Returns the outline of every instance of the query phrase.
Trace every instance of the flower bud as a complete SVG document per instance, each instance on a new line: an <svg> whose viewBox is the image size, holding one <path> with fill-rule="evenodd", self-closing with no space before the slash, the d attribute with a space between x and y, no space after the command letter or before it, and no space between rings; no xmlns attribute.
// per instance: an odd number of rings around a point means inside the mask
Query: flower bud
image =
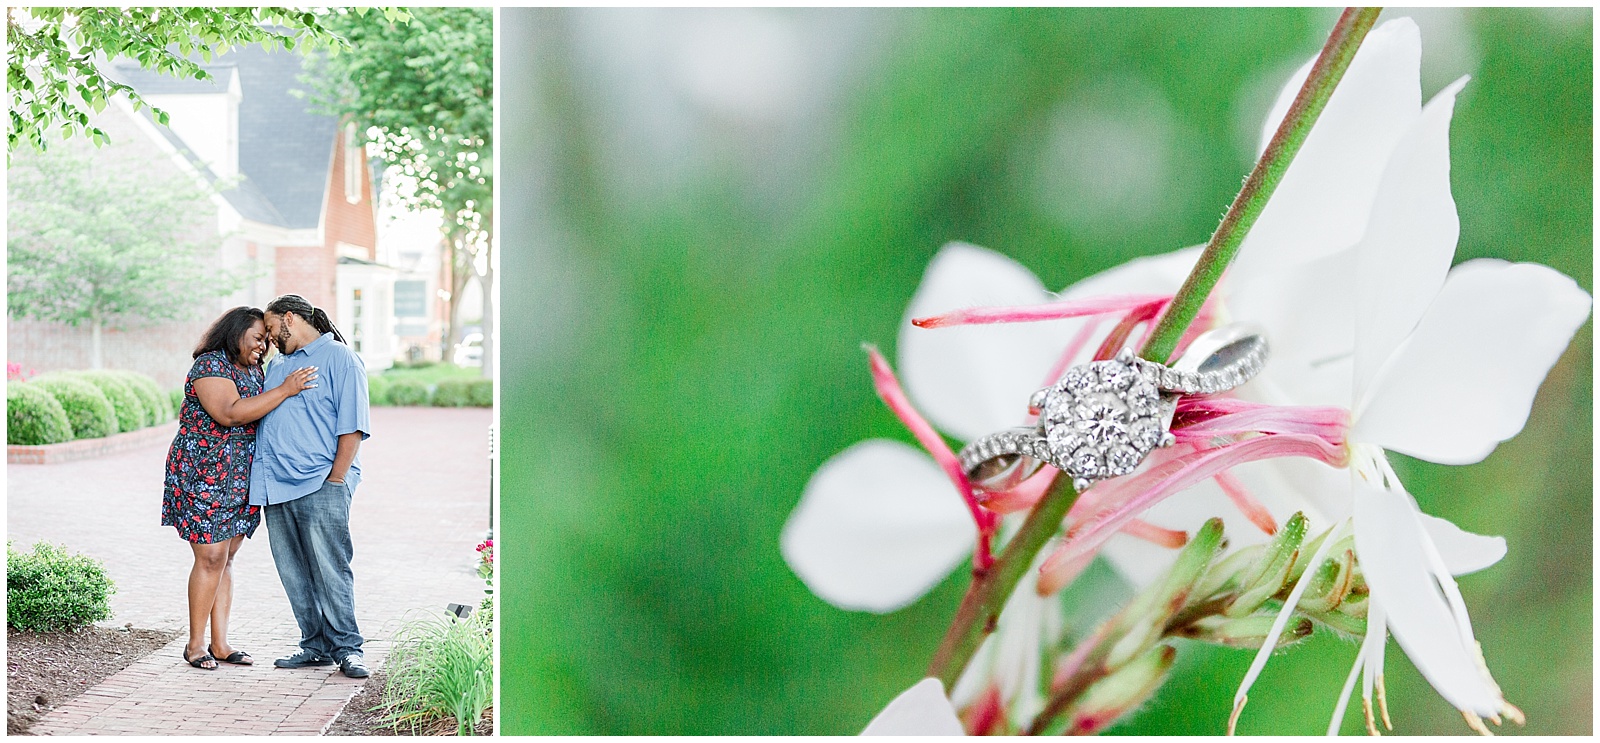
<svg viewBox="0 0 1600 743"><path fill-rule="evenodd" d="M1107 677L1090 686L1071 711L1065 734L1091 734L1103 730L1123 715L1143 703L1161 684L1174 662L1176 649L1164 644L1152 648Z"/></svg>
<svg viewBox="0 0 1600 743"><path fill-rule="evenodd" d="M1249 572L1242 582L1244 590L1224 612L1228 617L1240 617L1247 616L1269 599L1283 589L1288 582L1306 531L1307 522L1303 514L1297 512L1284 525L1266 548L1255 569Z"/></svg>
<svg viewBox="0 0 1600 743"><path fill-rule="evenodd" d="M1210 616L1199 619L1181 629L1177 634L1194 640L1236 648L1259 649L1269 635L1275 616L1269 614L1235 618L1220 616ZM1311 636L1314 624L1306 617L1296 617L1291 619L1276 643L1276 648L1285 647Z"/></svg>
<svg viewBox="0 0 1600 743"><path fill-rule="evenodd" d="M1352 585L1355 571L1353 551L1347 550L1316 569L1315 573L1311 576L1311 582L1296 607L1312 614L1328 612L1338 608L1348 594Z"/></svg>
<svg viewBox="0 0 1600 743"><path fill-rule="evenodd" d="M1228 591L1235 591L1241 588L1241 584L1246 575L1262 557L1266 549L1266 544L1255 544L1235 550L1219 561L1209 570L1198 585L1193 596L1197 599L1204 599Z"/></svg>
<svg viewBox="0 0 1600 743"><path fill-rule="evenodd" d="M1105 663L1107 668L1116 669L1140 654L1160 640L1173 616L1184 607L1223 543L1223 522L1216 517L1207 521L1181 551L1165 578L1150 587L1130 603L1117 618L1115 632L1121 636L1109 650Z"/></svg>

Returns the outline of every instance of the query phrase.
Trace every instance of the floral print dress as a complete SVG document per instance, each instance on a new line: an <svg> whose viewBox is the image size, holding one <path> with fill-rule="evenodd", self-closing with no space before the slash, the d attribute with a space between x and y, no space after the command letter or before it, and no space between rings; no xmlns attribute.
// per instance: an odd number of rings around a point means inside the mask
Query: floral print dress
<svg viewBox="0 0 1600 743"><path fill-rule="evenodd" d="M243 370L231 363L222 351L210 351L196 358L186 379L178 429L167 458L161 525L174 526L182 538L193 543L218 543L240 535L252 536L261 519L258 506L249 505L250 468L254 454L257 422L231 427L221 425L203 409L194 389L195 380L206 377L221 377L234 381L241 399L262 393L264 378L259 366Z"/></svg>

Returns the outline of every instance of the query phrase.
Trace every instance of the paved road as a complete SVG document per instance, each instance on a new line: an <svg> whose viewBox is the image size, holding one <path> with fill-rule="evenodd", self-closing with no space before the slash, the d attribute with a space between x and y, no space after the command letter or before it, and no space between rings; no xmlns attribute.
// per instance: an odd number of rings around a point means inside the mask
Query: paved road
<svg viewBox="0 0 1600 743"><path fill-rule="evenodd" d="M377 408L372 410L373 435L362 447L363 474L351 515L358 619L367 643L368 666L380 666L390 638L408 612L443 608L448 602L475 604L482 596L474 548L487 529L489 505L488 429L493 413L484 409ZM275 571L264 527L241 549L235 563L235 593L230 640L262 664L253 668L225 665L216 673L192 669L179 660L185 635L47 716L33 728L33 733L215 734L320 733L361 685L325 669L280 670L269 667L271 659L294 651L299 634ZM165 444L96 459L55 465L9 465L7 469L7 537L19 549L44 539L103 560L119 591L110 600L115 617L108 625L168 629L187 629L185 584L193 557L171 527L159 526Z"/></svg>

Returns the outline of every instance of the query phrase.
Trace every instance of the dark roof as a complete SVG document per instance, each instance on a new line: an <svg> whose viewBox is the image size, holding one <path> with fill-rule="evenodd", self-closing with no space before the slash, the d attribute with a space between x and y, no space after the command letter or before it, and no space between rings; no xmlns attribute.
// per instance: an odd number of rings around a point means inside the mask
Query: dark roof
<svg viewBox="0 0 1600 743"><path fill-rule="evenodd" d="M394 270L400 270L388 264L342 255L337 258L337 263L343 265L355 265L368 266Z"/></svg>
<svg viewBox="0 0 1600 743"><path fill-rule="evenodd" d="M168 127L155 124L156 130L186 158L201 174L245 219L268 224L283 225L286 221L256 185L246 177L241 177L225 183L174 133ZM153 115L146 109L140 113L154 124Z"/></svg>
<svg viewBox="0 0 1600 743"><path fill-rule="evenodd" d="M115 66L115 76L117 80L133 87L142 94L149 95L222 93L227 90L236 70L233 64L208 64L203 66L212 77L206 80L178 78L146 70L132 62L122 62Z"/></svg>
<svg viewBox="0 0 1600 743"><path fill-rule="evenodd" d="M239 167L242 178L222 194L248 218L292 229L317 228L321 216L338 126L334 117L309 111L310 97L297 97L292 91L309 91L309 86L298 81L304 67L301 53L252 45L220 56L203 66L217 81L181 81L144 71L129 61L116 66L117 77L145 94L215 93L226 89L227 75L238 74L242 97L239 108ZM170 141L178 139L161 127Z"/></svg>

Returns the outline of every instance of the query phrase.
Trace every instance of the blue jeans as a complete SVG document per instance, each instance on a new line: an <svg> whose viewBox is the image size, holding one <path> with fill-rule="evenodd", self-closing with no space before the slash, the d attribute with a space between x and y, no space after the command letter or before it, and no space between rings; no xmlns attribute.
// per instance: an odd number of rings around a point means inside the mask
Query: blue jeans
<svg viewBox="0 0 1600 743"><path fill-rule="evenodd" d="M269 541L275 564L302 634L299 647L340 662L349 654L361 654L363 639L358 630L354 609L353 576L350 566L353 550L349 529L349 514L352 495L346 483L325 482L319 490L301 498L264 507Z"/></svg>

